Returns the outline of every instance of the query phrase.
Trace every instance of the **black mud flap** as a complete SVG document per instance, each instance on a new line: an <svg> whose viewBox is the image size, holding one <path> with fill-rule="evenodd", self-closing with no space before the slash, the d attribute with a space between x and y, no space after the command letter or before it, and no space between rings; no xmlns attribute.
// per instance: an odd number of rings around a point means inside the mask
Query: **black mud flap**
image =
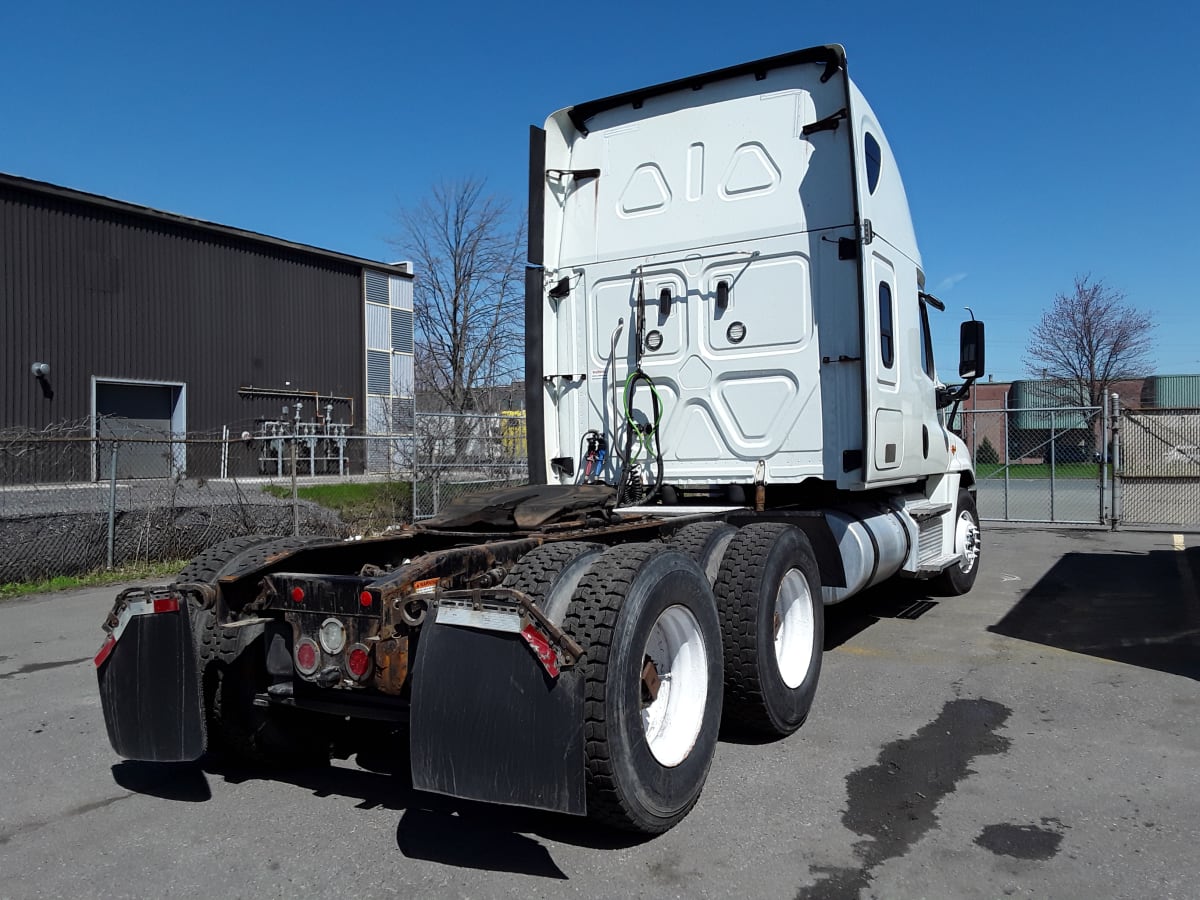
<svg viewBox="0 0 1200 900"><path fill-rule="evenodd" d="M145 595L147 599L133 601L121 615L126 620L109 636L96 659L99 690L109 740L116 753L125 759L164 762L196 761L205 752L206 736L200 682L186 603L176 599L172 610L170 601Z"/></svg>
<svg viewBox="0 0 1200 900"><path fill-rule="evenodd" d="M491 631L434 622L431 615L422 630L414 668L410 723L410 750L413 787L458 798L582 815L586 813L584 773L583 680L579 668L565 668L552 678L519 634Z"/></svg>

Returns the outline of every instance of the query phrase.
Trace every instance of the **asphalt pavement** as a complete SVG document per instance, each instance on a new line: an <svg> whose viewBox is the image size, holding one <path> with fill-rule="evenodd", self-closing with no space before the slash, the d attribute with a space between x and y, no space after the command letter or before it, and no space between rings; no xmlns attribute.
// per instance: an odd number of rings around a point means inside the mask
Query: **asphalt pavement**
<svg viewBox="0 0 1200 900"><path fill-rule="evenodd" d="M692 814L666 835L648 839L608 832L572 818L448 801L411 790L401 745L383 749L371 759L269 777L197 766L153 766L119 761L107 743L91 662L115 587L0 603L0 897L579 897L994 898L1006 896L1184 898L1200 896L1200 612L1200 536L998 527L986 531L981 574L972 594L948 600L887 586L829 611L823 675L812 716L795 736L765 743L729 735L720 742L704 794Z"/></svg>
<svg viewBox="0 0 1200 900"><path fill-rule="evenodd" d="M1096 479L1069 478L1051 479L1010 478L1007 483L1001 478L991 477L980 480L976 486L980 517L984 519L1047 523L1101 523L1101 489ZM1104 516L1108 517L1111 500L1109 488L1106 484L1104 496Z"/></svg>

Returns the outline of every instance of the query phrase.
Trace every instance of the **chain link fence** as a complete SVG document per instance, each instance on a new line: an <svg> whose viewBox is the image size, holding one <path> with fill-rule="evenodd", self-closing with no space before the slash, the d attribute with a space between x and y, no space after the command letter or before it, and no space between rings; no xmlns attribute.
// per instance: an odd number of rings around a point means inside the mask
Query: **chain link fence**
<svg viewBox="0 0 1200 900"><path fill-rule="evenodd" d="M347 427L295 421L258 422L253 431L165 436L124 421L80 422L34 431L0 433L0 583L34 580L132 563L189 558L226 537L248 534L301 534L341 538L381 533L389 527L425 518L463 494L492 487L525 483L528 477L524 413L473 416L418 414L411 433L353 435Z"/></svg>
<svg viewBox="0 0 1200 900"><path fill-rule="evenodd" d="M416 414L411 433L354 435L347 426L284 420L256 423L254 430L170 437L118 421L68 423L38 431L0 433L0 583L74 574L128 563L190 558L225 537L254 533L318 535L340 538L381 533L390 527L427 518L469 493L528 482L527 435L523 411L492 415ZM1024 522L1200 526L1200 409L1108 410L1089 407L962 410L953 425L975 458L980 518Z"/></svg>
<svg viewBox="0 0 1200 900"><path fill-rule="evenodd" d="M414 483L413 518L418 520L435 515L448 504L465 495L507 486L528 483L528 453L525 414L515 412L498 415L419 415L417 421L416 459Z"/></svg>
<svg viewBox="0 0 1200 900"><path fill-rule="evenodd" d="M1022 522L1077 523L1105 523L1111 514L1111 471L1107 416L1099 407L1053 407L962 411L954 429L970 448L976 467L979 515L983 519Z"/></svg>

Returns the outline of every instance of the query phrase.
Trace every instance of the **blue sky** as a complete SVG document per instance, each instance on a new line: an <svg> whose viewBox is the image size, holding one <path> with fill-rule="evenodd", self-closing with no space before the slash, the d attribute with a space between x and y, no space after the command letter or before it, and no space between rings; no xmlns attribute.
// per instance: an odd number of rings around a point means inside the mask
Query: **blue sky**
<svg viewBox="0 0 1200 900"><path fill-rule="evenodd" d="M948 305L934 326L942 377L952 377L961 307L970 305L988 325L989 370L997 380L1023 377L1027 333L1057 291L1067 291L1077 273L1091 272L1155 313L1158 373L1200 372L1200 342L1196 341L1200 115L1200 14L1186 4L1032 3L662 3L557 4L348 2L71 3L45 0L0 7L0 170L371 258L397 259L395 213L441 179L474 174L519 206L525 199L527 128L557 108L644 85L811 45L834 42L846 45L851 72L882 121L902 169L930 285Z"/></svg>

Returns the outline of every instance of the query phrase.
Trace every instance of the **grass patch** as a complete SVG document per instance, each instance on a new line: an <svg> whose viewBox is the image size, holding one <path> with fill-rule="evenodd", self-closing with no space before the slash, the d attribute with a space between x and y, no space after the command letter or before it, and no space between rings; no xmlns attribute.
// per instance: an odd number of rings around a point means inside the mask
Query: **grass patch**
<svg viewBox="0 0 1200 900"><path fill-rule="evenodd" d="M345 483L297 486L297 499L313 502L336 512L341 520L356 534L367 534L380 530L388 525L411 521L411 484L406 482L343 482ZM262 490L274 497L286 500L291 498L291 487L283 485L263 485Z"/></svg>
<svg viewBox="0 0 1200 900"><path fill-rule="evenodd" d="M40 581L0 583L0 601L27 595L125 582L174 576L187 564L187 560L172 560L163 562L133 563L74 576L58 576Z"/></svg>
<svg viewBox="0 0 1200 900"><path fill-rule="evenodd" d="M1080 462L1082 463L1059 463L1054 468L1054 478L1059 479L1098 479L1102 466L1098 463ZM1012 463L1008 468L1008 478L1013 479L1036 479L1047 480L1052 476L1050 463L1030 464ZM1005 474L1003 465L998 463L978 463L975 468L979 479L988 478L1003 479ZM1106 479L1111 473L1111 465L1108 465Z"/></svg>

